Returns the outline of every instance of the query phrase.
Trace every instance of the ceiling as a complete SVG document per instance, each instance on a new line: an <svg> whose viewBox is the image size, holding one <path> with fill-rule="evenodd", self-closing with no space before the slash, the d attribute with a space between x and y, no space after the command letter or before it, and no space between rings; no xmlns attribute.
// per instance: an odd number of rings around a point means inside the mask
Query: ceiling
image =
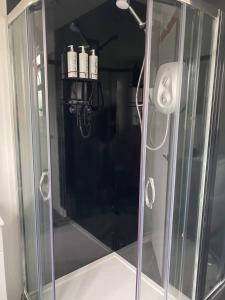
<svg viewBox="0 0 225 300"><path fill-rule="evenodd" d="M127 10L121 10L116 7L115 0L51 0L53 5L51 11L50 6L47 12L48 16L52 12L54 16L54 27L53 32L61 32L61 41L57 51L61 53L66 46L73 44L77 46L81 45L81 40L79 34L73 32L68 28L73 20L78 24L82 32L87 38L97 40L101 44L114 35L118 35L118 40L111 42L101 53L100 58L105 67L114 67L131 68L136 63L140 65L144 55L144 43L145 35L143 31L139 29L133 18ZM153 35L154 42L152 52L153 57L157 62L158 48L154 46L159 43L160 32L167 26L177 9L177 7L160 3L154 6ZM146 10L146 0L140 0L138 1L132 0L132 5L143 20L145 20ZM202 50L202 55L208 55L210 50L210 44L211 34L204 35ZM210 32L210 21L206 26L206 32ZM187 24L186 28L191 28L191 24ZM55 52L54 45L51 52ZM171 42L167 45L171 48Z"/></svg>
<svg viewBox="0 0 225 300"><path fill-rule="evenodd" d="M54 5L55 3L55 9L56 19L55 28L59 28L66 24L67 23L85 14L99 6L109 0L73 0L74 1L68 0L50 0ZM133 2L147 3L146 2L146 0L133 0ZM114 4L117 0L110 0L110 1Z"/></svg>
<svg viewBox="0 0 225 300"><path fill-rule="evenodd" d="M80 17L70 19L62 28L57 30L57 36L61 35L60 51L65 47L71 43L78 47L82 43L79 33L72 32L69 27L72 21L79 25L81 32L89 39L98 41L100 45L113 36L117 36L118 38L107 45L100 53L100 63L103 63L105 67L128 68L132 67L137 63L141 64L144 54L145 35L143 30L140 30L134 19L127 10L122 10L118 9L113 0L103 1L96 1L90 0L96 3L104 2L100 5L93 7L93 5L87 10L86 5L83 9L83 12L79 11L75 15ZM138 1L132 1L133 6L142 19L145 20L146 10L146 5ZM88 12L84 13L83 14L84 10Z"/></svg>

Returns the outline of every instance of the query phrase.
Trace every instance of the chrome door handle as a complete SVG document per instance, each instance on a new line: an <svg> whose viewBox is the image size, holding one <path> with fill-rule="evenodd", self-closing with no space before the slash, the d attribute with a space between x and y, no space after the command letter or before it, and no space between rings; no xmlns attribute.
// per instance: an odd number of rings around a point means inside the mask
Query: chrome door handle
<svg viewBox="0 0 225 300"><path fill-rule="evenodd" d="M145 189L145 203L148 208L152 209L153 207L153 205L155 201L155 189L154 178L150 177L149 178L146 184ZM152 196L151 200L150 200L148 192L149 184L151 187Z"/></svg>
<svg viewBox="0 0 225 300"><path fill-rule="evenodd" d="M48 184L48 180L49 176L48 175L48 171L46 170L44 170L41 175L40 181L39 184L39 190L42 197L44 201L45 201L49 200L50 196L49 186ZM43 187L46 181L47 181L48 190L47 192L43 190Z"/></svg>

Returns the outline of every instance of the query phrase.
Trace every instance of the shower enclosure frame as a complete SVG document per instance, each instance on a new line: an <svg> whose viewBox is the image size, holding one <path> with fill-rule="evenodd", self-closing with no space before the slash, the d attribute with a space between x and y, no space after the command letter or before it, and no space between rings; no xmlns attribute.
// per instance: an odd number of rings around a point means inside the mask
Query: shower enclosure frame
<svg viewBox="0 0 225 300"><path fill-rule="evenodd" d="M28 79L29 85L28 83L29 88L26 92L26 100L28 107L26 107L29 115L28 117L30 124L28 124L31 135L28 140L32 145L32 184L35 220L35 233L36 241L34 250L37 257L37 279L37 289L34 290L34 293L39 295L40 299L42 299L43 287L43 274L46 268L43 264L43 248L43 242L40 230L46 225L40 223L45 221L40 212L39 202L41 197L43 201L47 201L50 209L49 212L44 212L48 214L50 239L49 240L50 247L51 279L53 298L55 300L55 279L53 251L53 227L51 193L51 176L48 175L51 171L50 154L50 134L49 119L48 102L47 93L44 97L44 102L46 117L46 122L42 122L46 127L46 140L47 150L44 151L47 155L48 172L45 171L41 162L42 159L39 148L43 146L38 136L39 124L37 119L36 108L34 105L34 94L36 91L37 86L33 86L36 79L32 73L33 61L35 57L35 63L37 64L36 57L34 56L34 46L32 42L33 37L32 32L34 24L31 23L31 13L37 10L41 12L42 20L41 19L43 29L45 19L43 16L44 10L43 5L43 1L37 0L23 0L8 14L8 27L16 21L24 14L24 21L26 25L26 30L22 32L25 37L27 45L28 45L24 54L28 63L23 72L25 73L24 78ZM19 202L21 218L21 234L23 237L21 240L23 256L22 259L22 263L24 276L23 281L24 288L23 295L24 299L30 299L27 289L28 285L26 276L27 272L26 267L25 233L24 216L24 212L22 207L23 203L22 197L19 194L20 204ZM16 135L19 133L18 126L17 107L17 98L14 84L13 87L13 101L14 128ZM46 56L42 64L41 49L40 50L40 66L44 66L44 78L41 74L41 81L40 86L44 86L43 93L48 92L47 87L47 81L45 77L47 71L46 64ZM45 180L48 176L48 194L45 199L42 191L41 180ZM17 151L16 156L18 169L20 169L19 143L19 139L16 138L15 146ZM18 189L20 192L20 187L21 177L20 170L18 170ZM15 71L13 67L11 73L13 85L15 82L14 77ZM42 30L42 37L41 39L44 47L44 30ZM46 53L43 48L43 54L46 55ZM44 251L48 251L46 243L46 248ZM41 172L41 176L39 178L39 172ZM12 55L11 57L11 62L13 62ZM30 39L32 40L29 46ZM37 71L35 68L35 74Z"/></svg>
<svg viewBox="0 0 225 300"><path fill-rule="evenodd" d="M195 254L195 268L194 277L195 281L194 288L191 299L202 299L199 293L199 284L201 279L202 269L199 268L200 255L196 256L197 253L200 253L201 249L204 248L202 236L203 224L205 216L204 213L207 184L203 180L208 178L209 166L209 156L210 152L212 119L214 112L214 102L217 102L217 97L215 97L216 81L218 73L218 63L219 59L218 55L222 53L218 51L219 46L218 42L221 38L222 33L218 31L219 23L221 26L221 19L222 13L219 14L219 10L208 4L206 4L202 1L198 1L178 0L177 2L183 3L181 10L181 23L185 22L185 10L186 4L190 5L195 8L199 9L205 13L215 18L216 22L215 28L217 33L213 40L213 50L216 50L213 56L212 65L212 74L215 76L210 78L211 89L209 89L211 95L211 107L209 107L209 114L207 117L207 124L208 128L206 142L204 148L204 156L206 160L203 166L203 173L201 181L201 191L200 206L198 212L198 221L197 240ZM143 100L144 98L142 137L142 143L140 181L139 216L138 250L137 286L136 295L136 300L140 299L141 281L142 259L143 231L144 207L145 176L146 150L147 121L148 115L148 104L150 75L151 43L148 39L151 39L151 34L149 34L146 39L145 62L144 93ZM166 276L164 273L164 287L166 294L169 289L170 267L170 257L172 232L174 191L171 191L171 186L175 185L176 164L175 160L172 164L173 171L171 171L174 179L173 184L169 184L169 205L167 208L166 226L167 230L166 234L166 238L170 242L164 246L165 248L168 262L165 266ZM153 1L149 1L147 11L147 31L152 28L152 20L150 20L153 14ZM184 33L184 30L181 25L180 31ZM174 139L175 145L176 143L177 137L175 135ZM200 289L205 289L202 285ZM165 3L168 1L159 1Z"/></svg>
<svg viewBox="0 0 225 300"><path fill-rule="evenodd" d="M216 116L218 115L220 106L217 100L219 96L220 102L222 97L219 84L214 85L213 106L212 114L213 118L210 130L210 147L208 150L209 156L208 154L206 177L208 183L212 177L214 171L212 167L212 162L216 151L215 142L215 136L217 125L217 120ZM48 164L49 180L49 191L51 194L51 166L50 143L49 107L48 98L47 65L46 27L45 8L45 1L41 1L42 5L44 46L45 92L46 96L47 132L48 140L48 158L49 166ZM142 262L143 220L144 196L144 192L143 188L144 178L140 177L140 186L142 186L139 203L139 229L138 252L137 284L136 299L138 300L140 296L140 289L139 285L140 283ZM214 17L217 15L218 10L212 6L200 0L175 0L178 2L190 5L201 10ZM220 17L220 27L219 38L220 42L217 60L216 74L215 78L219 80L223 75L223 70L219 69L219 64L224 63L224 59L222 56L222 44L221 40L223 40L222 31L225 27L223 14L221 12ZM8 16L8 24L10 24L26 9L39 1L34 1L22 0L18 5ZM203 255L200 259L198 267L197 290L196 299L202 299L202 292L204 288L204 278L201 277L204 266L206 255ZM208 186L204 195L204 203L202 219L205 220L206 216L210 219L210 208L209 197L210 191ZM53 299L55 299L55 290L53 242L53 227L52 216L50 216L51 230L51 242L52 252L51 256L52 262ZM144 96L146 100L148 97L148 84L150 77L150 65L146 58L145 65L145 87ZM148 4L147 13L147 29L151 31L152 24L153 0L147 0ZM207 239L207 227L209 223L208 219L206 224L202 222L200 245L200 249L204 248L205 243ZM149 33L146 44L146 52L150 57L151 41L151 35ZM142 172L145 167L144 160L141 166ZM52 198L50 194L49 201L51 207ZM167 3L167 1L162 0L161 3ZM213 299L215 298L212 294L212 297L206 299ZM144 136L146 133L145 128L144 130ZM144 145L145 140L141 142ZM221 288L222 284L217 288ZM145 105L144 110L147 109ZM144 114L146 117L146 110Z"/></svg>
<svg viewBox="0 0 225 300"><path fill-rule="evenodd" d="M219 28L217 52L216 71L215 73L214 88L211 126L210 129L210 139L208 152L206 184L205 195L204 193L203 219L201 231L201 238L200 251L203 255L200 256L198 266L197 287L196 298L201 299L210 300L219 299L220 295L225 294L225 278L216 285L209 294L205 295L206 278L209 249L210 245L210 226L212 217L213 205L211 199L213 198L216 170L216 164L215 164L218 151L219 124L221 116L221 107L225 92L225 55L224 57L225 49L225 13L220 10L219 21ZM225 268L225 259L223 265Z"/></svg>

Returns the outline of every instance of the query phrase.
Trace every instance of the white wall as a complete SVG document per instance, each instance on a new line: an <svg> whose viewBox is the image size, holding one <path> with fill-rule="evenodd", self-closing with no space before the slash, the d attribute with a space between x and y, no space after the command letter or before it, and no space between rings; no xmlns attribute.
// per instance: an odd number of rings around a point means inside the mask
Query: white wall
<svg viewBox="0 0 225 300"><path fill-rule="evenodd" d="M20 235L20 231L19 212L17 192L16 175L16 169L13 133L13 118L11 105L10 90L11 83L9 79L9 70L7 40L7 32L6 13L4 0L0 0L0 35L1 39L0 46L0 124L0 136L1 140L0 153L0 214L5 224L3 233L7 287L8 300L19 300L23 289L22 280L21 246Z"/></svg>

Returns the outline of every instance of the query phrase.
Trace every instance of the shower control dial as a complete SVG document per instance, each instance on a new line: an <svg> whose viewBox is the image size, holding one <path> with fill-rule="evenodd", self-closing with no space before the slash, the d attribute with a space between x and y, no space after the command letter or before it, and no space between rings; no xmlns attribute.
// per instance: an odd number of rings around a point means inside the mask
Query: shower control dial
<svg viewBox="0 0 225 300"><path fill-rule="evenodd" d="M153 98L153 102L157 110L162 113L167 114L173 113L175 110L177 102L177 84L178 68L178 64L179 63L175 62L173 63L169 63L161 65L158 71L156 78L154 89Z"/></svg>

